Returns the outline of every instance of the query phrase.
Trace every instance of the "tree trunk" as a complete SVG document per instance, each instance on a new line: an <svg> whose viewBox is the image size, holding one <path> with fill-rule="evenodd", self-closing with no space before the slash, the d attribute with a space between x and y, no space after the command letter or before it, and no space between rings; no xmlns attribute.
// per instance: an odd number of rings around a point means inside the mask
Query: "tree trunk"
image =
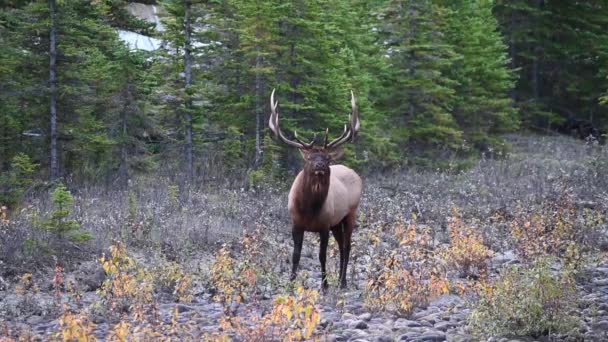
<svg viewBox="0 0 608 342"><path fill-rule="evenodd" d="M255 78L255 83L256 105L255 103L256 121L255 136L256 138L254 168L256 168L260 165L262 156L261 139L263 125L261 121L262 115L262 81L260 72L258 71ZM256 71L261 67L261 60L260 49L259 44L256 48Z"/></svg>
<svg viewBox="0 0 608 342"><path fill-rule="evenodd" d="M416 36L416 13L413 2L410 0L408 9L409 23L409 31L407 39L410 46L414 45L415 40ZM415 49L410 49L408 64L409 74L411 80L415 79L416 58ZM408 101L409 107L408 114L410 118L414 118L415 114L416 107L414 102L415 94L412 93L412 89L408 89Z"/></svg>
<svg viewBox="0 0 608 342"><path fill-rule="evenodd" d="M509 30L510 30L509 34L510 44L509 48L510 66L511 70L516 70L517 67L516 62L516 56L517 52L516 45L515 32L516 28L515 23L516 18L515 17L515 10L511 10L510 19ZM517 99L517 87L515 84L510 91L510 96L512 103L510 104L514 107Z"/></svg>
<svg viewBox="0 0 608 342"><path fill-rule="evenodd" d="M50 24L49 63L49 75L50 97L50 181L57 179L59 175L57 144L57 90L56 67L56 59L57 55L56 48L56 32L57 28L56 17L56 0L49 0Z"/></svg>
<svg viewBox="0 0 608 342"><path fill-rule="evenodd" d="M185 140L185 149L187 168L187 176L189 181L192 182L193 178L193 151L192 128L192 100L190 96L190 89L192 82L192 73L191 69L192 65L191 44L191 24L190 20L191 12L191 4L189 0L184 0L185 12L184 24L185 38L185 51L184 55L185 61L185 109L185 129L186 133Z"/></svg>
<svg viewBox="0 0 608 342"><path fill-rule="evenodd" d="M532 90L534 99L537 100L541 97L540 91L541 87L541 78L540 74L542 66L541 65L541 50L542 52L541 39L540 28L542 24L539 20L542 14L539 14L539 18L534 19L535 31L535 35L536 39L534 43L533 52L532 80ZM544 0L537 0L537 10L542 11L544 4Z"/></svg>
<svg viewBox="0 0 608 342"><path fill-rule="evenodd" d="M121 187L126 190L128 186L128 167L127 163L128 155L128 111L130 103L133 101L132 96L132 86L130 80L126 87L126 93L124 97L125 102L123 108L121 116L122 125L122 129L121 150L119 174Z"/></svg>

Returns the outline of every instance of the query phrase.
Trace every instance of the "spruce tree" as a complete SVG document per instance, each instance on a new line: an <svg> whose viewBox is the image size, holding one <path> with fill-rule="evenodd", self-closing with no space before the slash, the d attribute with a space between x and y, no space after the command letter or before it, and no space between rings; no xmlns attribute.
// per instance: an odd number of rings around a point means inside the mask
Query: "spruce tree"
<svg viewBox="0 0 608 342"><path fill-rule="evenodd" d="M391 119L395 124L392 134L394 139L399 142L402 151L417 152L460 149L462 141L462 132L450 111L455 101L455 88L457 83L449 77L447 71L452 67L457 55L445 36L447 16L445 8L431 1L394 0L389 2L383 12L388 53L393 71L387 88L390 93L386 102Z"/></svg>
<svg viewBox="0 0 608 342"><path fill-rule="evenodd" d="M499 31L497 22L492 13L493 1L481 0L473 1L447 1L446 5L450 7L450 12L446 36L459 58L454 61L448 73L449 77L456 81L454 105L451 110L454 117L466 136L476 148L487 149L496 138L496 134L513 130L517 127L518 120L509 95L514 86L514 77L508 66L507 48Z"/></svg>

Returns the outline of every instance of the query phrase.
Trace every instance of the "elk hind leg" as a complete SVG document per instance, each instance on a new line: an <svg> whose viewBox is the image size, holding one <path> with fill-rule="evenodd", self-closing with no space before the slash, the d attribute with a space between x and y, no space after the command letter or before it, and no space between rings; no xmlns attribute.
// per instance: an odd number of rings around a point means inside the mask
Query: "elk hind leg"
<svg viewBox="0 0 608 342"><path fill-rule="evenodd" d="M336 226L332 227L331 231L338 245L340 258L339 269L339 276L340 282L342 279L343 270L344 262L344 246L343 242L344 242L343 236L344 236L342 223L341 223Z"/></svg>
<svg viewBox="0 0 608 342"><path fill-rule="evenodd" d="M344 228L343 237L343 244L344 254L342 271L340 275L340 288L347 288L347 283L346 279L347 275L347 268L349 260L351 248L351 242L352 234L354 229L356 216L356 212L353 211L348 214L343 221L343 230Z"/></svg>
<svg viewBox="0 0 608 342"><path fill-rule="evenodd" d="M292 271L290 279L291 281L295 280L297 275L297 271L299 264L303 242L304 232L303 230L296 227L294 227L292 231L292 236L294 243L294 247L292 257Z"/></svg>

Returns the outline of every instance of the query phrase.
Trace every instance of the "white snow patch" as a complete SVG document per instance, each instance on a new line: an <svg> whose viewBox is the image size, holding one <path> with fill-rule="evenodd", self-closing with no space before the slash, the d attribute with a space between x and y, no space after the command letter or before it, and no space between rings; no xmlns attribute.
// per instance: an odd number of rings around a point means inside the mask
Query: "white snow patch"
<svg viewBox="0 0 608 342"><path fill-rule="evenodd" d="M118 30L119 37L121 40L126 42L131 49L136 49L148 51L153 51L159 49L161 46L162 41L161 40L150 37L134 32L122 30Z"/></svg>

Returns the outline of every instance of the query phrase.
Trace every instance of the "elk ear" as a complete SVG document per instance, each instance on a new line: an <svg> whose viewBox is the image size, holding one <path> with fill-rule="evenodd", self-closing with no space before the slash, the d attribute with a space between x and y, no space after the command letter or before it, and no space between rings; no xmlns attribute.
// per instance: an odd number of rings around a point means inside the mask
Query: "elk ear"
<svg viewBox="0 0 608 342"><path fill-rule="evenodd" d="M307 159L307 151L303 149L298 149L298 150L300 153L302 157L306 162Z"/></svg>
<svg viewBox="0 0 608 342"><path fill-rule="evenodd" d="M329 157L334 161L338 160L343 157L344 153L344 149L340 147L334 149L328 153Z"/></svg>

